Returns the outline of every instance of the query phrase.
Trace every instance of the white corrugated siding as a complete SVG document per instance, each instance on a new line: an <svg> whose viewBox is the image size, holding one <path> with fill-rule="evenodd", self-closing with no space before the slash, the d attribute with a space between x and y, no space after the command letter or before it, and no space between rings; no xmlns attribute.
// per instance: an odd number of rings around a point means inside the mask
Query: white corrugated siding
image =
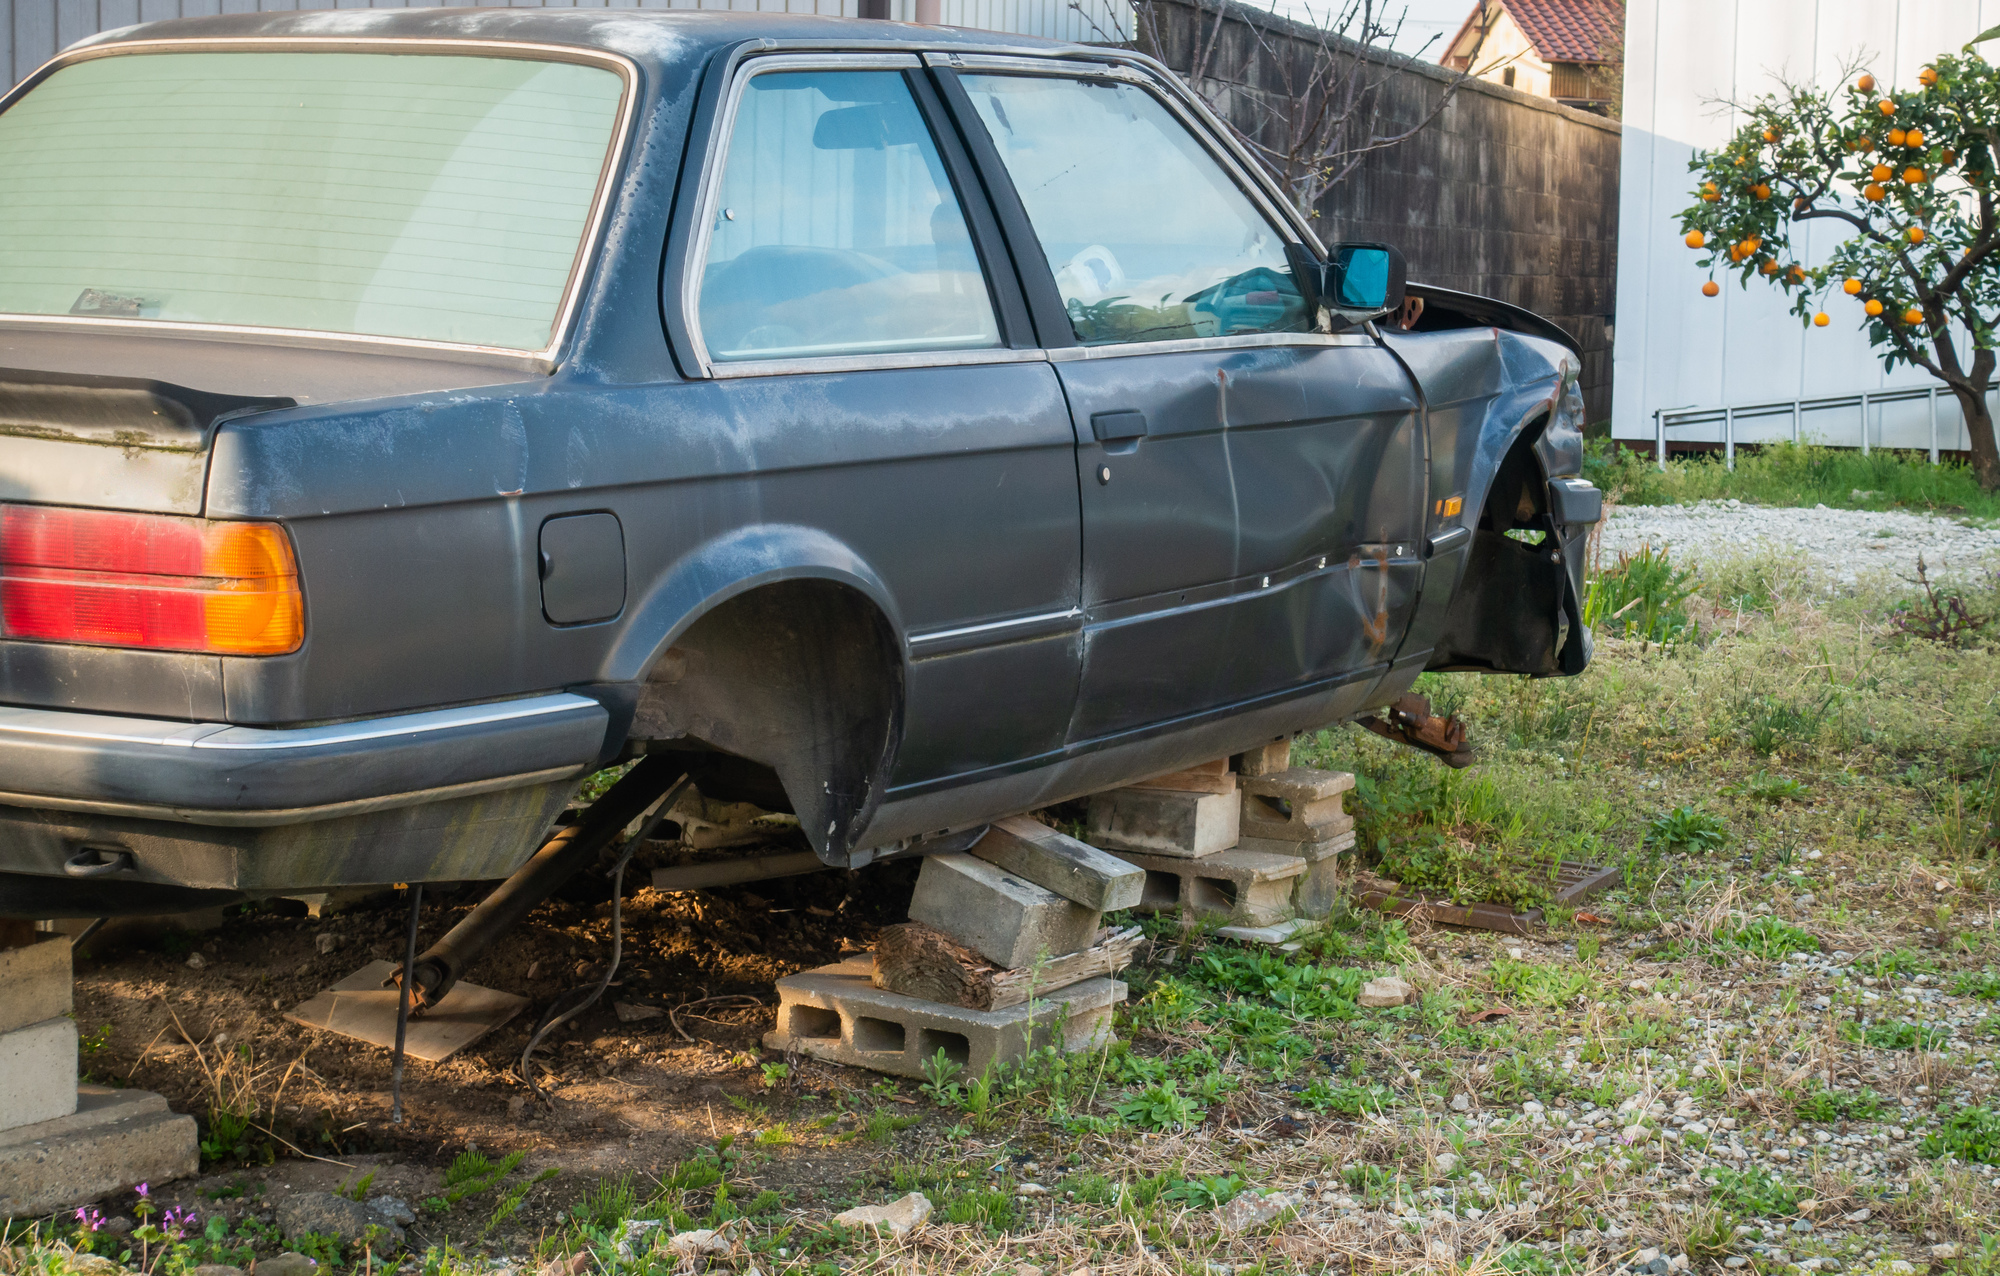
<svg viewBox="0 0 2000 1276"><path fill-rule="evenodd" d="M422 7L424 0L368 0L364 4L345 0L0 0L0 91L19 81L65 46L97 32L141 22L225 13L304 9ZM941 0L944 24L1084 42L1129 40L1132 24L1128 0ZM857 0L594 0L551 0L547 7L691 8L857 15ZM913 19L915 0L891 0L891 18Z"/></svg>

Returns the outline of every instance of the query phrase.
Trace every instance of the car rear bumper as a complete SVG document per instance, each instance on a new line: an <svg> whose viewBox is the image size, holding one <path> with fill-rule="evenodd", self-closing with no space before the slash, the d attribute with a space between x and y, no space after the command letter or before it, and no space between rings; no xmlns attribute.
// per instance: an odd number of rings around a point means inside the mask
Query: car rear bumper
<svg viewBox="0 0 2000 1276"><path fill-rule="evenodd" d="M275 729L117 718L94 714L0 707L0 916L53 917L172 911L254 897L409 881L504 878L533 852L599 757L610 720L605 707L581 695L554 695L314 727Z"/></svg>

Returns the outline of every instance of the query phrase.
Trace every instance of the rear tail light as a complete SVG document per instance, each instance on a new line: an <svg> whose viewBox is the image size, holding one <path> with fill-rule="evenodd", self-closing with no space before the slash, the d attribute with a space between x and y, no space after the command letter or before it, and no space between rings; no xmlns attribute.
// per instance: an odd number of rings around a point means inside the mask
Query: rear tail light
<svg viewBox="0 0 2000 1276"><path fill-rule="evenodd" d="M289 538L280 525L36 506L0 505L0 637L98 645L240 655L273 655L297 650L304 635L302 594Z"/></svg>

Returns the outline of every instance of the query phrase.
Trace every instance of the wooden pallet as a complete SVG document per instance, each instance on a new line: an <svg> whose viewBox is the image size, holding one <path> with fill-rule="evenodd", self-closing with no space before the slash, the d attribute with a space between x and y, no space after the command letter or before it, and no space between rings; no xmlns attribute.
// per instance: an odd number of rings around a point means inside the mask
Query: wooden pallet
<svg viewBox="0 0 2000 1276"><path fill-rule="evenodd" d="M1392 915L1424 920L1439 924L1481 929L1524 936L1543 921L1543 910L1538 907L1518 913L1494 903L1458 904L1447 898L1427 898L1420 892L1364 871L1356 875L1355 896L1361 905ZM1615 868L1564 861L1558 865L1556 904L1574 905L1619 883L1619 871Z"/></svg>

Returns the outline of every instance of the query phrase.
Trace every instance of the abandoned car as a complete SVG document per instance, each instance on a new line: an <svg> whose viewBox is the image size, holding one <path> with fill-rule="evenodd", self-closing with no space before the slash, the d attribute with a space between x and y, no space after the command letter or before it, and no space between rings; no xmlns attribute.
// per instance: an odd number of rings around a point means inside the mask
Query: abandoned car
<svg viewBox="0 0 2000 1276"><path fill-rule="evenodd" d="M120 29L68 49L0 102L0 913L34 918L167 911L345 885L505 878L564 841L592 855L685 774L707 794L793 812L821 858L839 866L937 849L999 817L1167 772L1388 706L1426 669L1574 675L1590 658L1579 610L1583 538L1600 507L1581 465L1579 354L1553 325L1504 304L1411 283L1387 245L1323 245L1247 152L1164 67L1131 52L957 30L765 13L405 9L222 15ZM638 758L609 795L551 836L588 775Z"/></svg>

